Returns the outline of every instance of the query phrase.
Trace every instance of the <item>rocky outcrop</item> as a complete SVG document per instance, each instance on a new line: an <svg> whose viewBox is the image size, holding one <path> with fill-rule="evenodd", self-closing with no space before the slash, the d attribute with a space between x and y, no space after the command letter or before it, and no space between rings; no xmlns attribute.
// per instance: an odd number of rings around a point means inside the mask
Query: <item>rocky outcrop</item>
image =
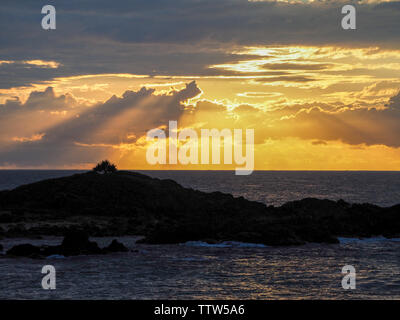
<svg viewBox="0 0 400 320"><path fill-rule="evenodd" d="M103 251L107 253L116 252L125 252L130 251L121 243L117 241L119 240L114 239L109 246L103 249Z"/></svg>
<svg viewBox="0 0 400 320"><path fill-rule="evenodd" d="M40 258L57 255L66 257L70 256L85 255L103 254L117 252L125 252L129 251L124 245L116 240L113 240L109 246L101 249L96 242L90 241L88 235L81 231L70 231L65 236L61 244L57 246L36 246L29 244L23 244L14 246L6 252L7 256L36 258Z"/></svg>
<svg viewBox="0 0 400 320"><path fill-rule="evenodd" d="M57 250L59 252L51 252L51 254L58 254L66 256L70 256L86 254L99 254L103 252L99 247L97 243L89 240L88 234L78 231L69 231L65 236L60 246L53 248L53 250ZM49 249L47 249L47 255L50 255Z"/></svg>
<svg viewBox="0 0 400 320"><path fill-rule="evenodd" d="M17 245L8 250L6 254L10 256L21 257L36 257L40 255L41 249L42 248L29 244L20 244L22 245Z"/></svg>
<svg viewBox="0 0 400 320"><path fill-rule="evenodd" d="M369 204L351 204L341 200L337 201L314 199L310 198L287 203L280 207L274 207L219 192L206 193L183 187L171 180L161 180L136 173L120 171L102 176L92 172L43 181L20 187L13 190L0 192L0 212L6 215L3 219L9 222L4 236L40 235L44 234L61 235L72 228L62 224L72 219L76 222L86 220L77 226L91 236L101 236L144 235L142 242L155 244L184 242L194 240L212 239L216 241L230 240L277 245L299 245L307 242L338 243L337 236L366 237L377 235L391 237L400 236L400 205L384 208ZM89 240L81 242L83 247L69 253L99 251ZM117 246L113 244L109 250L114 250ZM68 251L68 242L63 248ZM33 222L41 224L32 227Z"/></svg>

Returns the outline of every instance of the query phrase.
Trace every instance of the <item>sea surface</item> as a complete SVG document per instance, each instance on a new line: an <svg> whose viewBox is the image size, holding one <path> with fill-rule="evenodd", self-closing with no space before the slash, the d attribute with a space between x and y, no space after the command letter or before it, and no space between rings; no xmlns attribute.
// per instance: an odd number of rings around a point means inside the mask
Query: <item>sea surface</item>
<svg viewBox="0 0 400 320"><path fill-rule="evenodd" d="M293 247L269 247L264 245L229 242L213 245L200 242L191 242L174 245L152 245L136 244L137 237L123 237L118 239L130 248L131 252L104 256L54 257L42 260L0 258L0 299L400 299L400 239L387 239L380 237L369 239L340 239L340 244L311 244ZM273 205L280 205L285 202L310 197L333 199L343 199L350 202L367 202L385 206L400 203L400 172L362 172L258 171L249 176L235 176L233 172L223 171L145 171L153 177L173 179L185 186L204 191L220 191ZM69 175L80 171L4 170L0 172L0 190L13 188L26 183ZM56 290L42 290L41 285L41 269L46 263L56 267ZM4 239L0 241L5 250L16 244L24 243L41 244L57 244L63 239L55 237L47 237L39 240L23 239ZM350 264L356 269L356 290L345 290L342 286L342 267ZM113 238L94 238L102 246L108 245Z"/></svg>

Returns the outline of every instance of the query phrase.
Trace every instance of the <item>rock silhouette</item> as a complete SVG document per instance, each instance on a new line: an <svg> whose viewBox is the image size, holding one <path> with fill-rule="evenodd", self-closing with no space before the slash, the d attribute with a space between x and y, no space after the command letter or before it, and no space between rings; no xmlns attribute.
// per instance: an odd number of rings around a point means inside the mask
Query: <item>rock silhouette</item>
<svg viewBox="0 0 400 320"><path fill-rule="evenodd" d="M6 254L11 256L22 257L32 257L39 256L41 250L40 247L35 246L30 244L20 244L22 245L17 245L8 250Z"/></svg>
<svg viewBox="0 0 400 320"><path fill-rule="evenodd" d="M82 231L69 231L65 236L61 244L57 246L36 246L29 244L23 244L14 246L5 253L8 256L38 258L46 257L54 255L69 256L85 255L102 254L116 252L127 252L128 250L124 245L116 240L113 240L109 246L101 249L96 242L90 241L88 235Z"/></svg>
<svg viewBox="0 0 400 320"><path fill-rule="evenodd" d="M53 254L60 254L65 256L69 256L85 254L99 254L103 252L99 247L97 243L92 241L89 241L89 237L87 233L80 231L69 231L65 236L60 246L52 249L59 251L57 252L47 252L48 255Z"/></svg>
<svg viewBox="0 0 400 320"><path fill-rule="evenodd" d="M121 243L117 241L119 240L114 239L109 246L103 249L104 252L125 252L130 251Z"/></svg>
<svg viewBox="0 0 400 320"><path fill-rule="evenodd" d="M228 240L259 243L270 245L299 245L307 242L330 243L338 243L337 236L366 237L380 235L395 237L400 235L400 205L384 208L369 204L351 204L342 200L336 201L309 198L287 203L279 207L267 206L265 204L218 192L207 193L183 187L171 180L162 180L137 173L118 171L113 173L101 175L91 172L55 179L46 180L19 187L13 190L0 192L0 213L4 212L3 220L8 221L4 236L62 235L72 228L77 228L92 236L144 235L142 242L154 244L173 243L208 239L215 242ZM64 248L67 252L95 252L100 249L86 239L81 239L79 248L67 239ZM114 243L109 250L116 248Z"/></svg>

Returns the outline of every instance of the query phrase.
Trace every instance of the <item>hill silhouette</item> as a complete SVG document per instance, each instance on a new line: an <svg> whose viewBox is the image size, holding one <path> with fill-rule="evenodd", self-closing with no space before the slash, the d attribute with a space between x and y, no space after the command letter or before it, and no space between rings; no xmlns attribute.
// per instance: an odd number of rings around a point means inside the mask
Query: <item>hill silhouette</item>
<svg viewBox="0 0 400 320"><path fill-rule="evenodd" d="M219 192L207 193L183 187L172 180L162 180L137 173L124 171L118 171L113 173L103 174L91 172L37 182L0 193L0 233L6 236L61 235L73 228L83 230L94 236L138 234L146 236L142 241L149 243L177 243L192 240L218 241L229 240L262 243L269 245L293 245L314 242L337 243L337 236L368 237L378 235L393 237L400 235L400 204L386 209L370 204L350 204L342 200L337 201L313 199L306 199L287 203L280 207L274 207Z"/></svg>

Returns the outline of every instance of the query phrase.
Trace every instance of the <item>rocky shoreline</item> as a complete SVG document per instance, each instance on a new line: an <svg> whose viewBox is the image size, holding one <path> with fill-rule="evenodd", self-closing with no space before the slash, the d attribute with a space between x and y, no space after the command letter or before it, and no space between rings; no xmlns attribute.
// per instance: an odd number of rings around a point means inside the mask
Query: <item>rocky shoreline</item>
<svg viewBox="0 0 400 320"><path fill-rule="evenodd" d="M6 255L10 257L22 257L37 258L35 259L57 256L67 257L69 256L103 254L122 252L128 252L129 250L121 243L115 239L106 247L100 248L95 241L90 241L88 235L82 231L68 231L66 234L61 244L53 246L45 245L47 246L37 246L30 244L21 244L14 246L6 252Z"/></svg>
<svg viewBox="0 0 400 320"><path fill-rule="evenodd" d="M222 241L236 241L258 243L269 245L299 245L310 242L325 243L338 243L338 237L362 237L366 238L374 236L400 237L400 205L385 208L370 204L351 204L342 200L336 201L309 198L287 203L279 207L270 206L219 192L206 193L183 187L171 180L162 180L137 173L121 171L108 174L99 174L92 172L77 174L67 177L46 180L19 187L13 190L0 191L0 237L12 237L39 238L44 235L65 236L72 231L79 231L89 236L107 236L144 235L143 243L155 244L178 243L201 240L211 243Z"/></svg>

